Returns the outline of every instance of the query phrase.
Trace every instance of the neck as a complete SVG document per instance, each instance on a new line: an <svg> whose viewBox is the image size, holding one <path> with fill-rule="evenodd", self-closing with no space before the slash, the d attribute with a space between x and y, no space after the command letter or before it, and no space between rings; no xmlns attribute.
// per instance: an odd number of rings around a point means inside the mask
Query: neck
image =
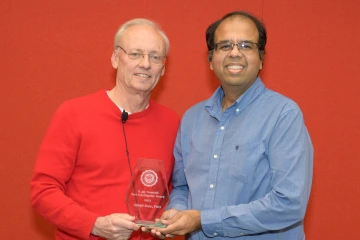
<svg viewBox="0 0 360 240"><path fill-rule="evenodd" d="M121 91L120 90L120 89L115 86L114 88L109 91L108 92L109 97L115 104L121 108L126 110L128 112L133 113L140 112L147 108L149 104L150 95L146 96L137 94L131 94Z"/></svg>
<svg viewBox="0 0 360 240"><path fill-rule="evenodd" d="M238 87L228 86L223 84L222 86L221 86L224 93L224 96L222 100L222 110L224 111L236 101L248 88L248 87L244 89L243 86Z"/></svg>
<svg viewBox="0 0 360 240"><path fill-rule="evenodd" d="M222 111L224 111L236 101L240 96L236 95L234 95L226 93L223 98L222 101Z"/></svg>
<svg viewBox="0 0 360 240"><path fill-rule="evenodd" d="M228 102L225 97L225 95L222 100L222 110L223 112L234 102Z"/></svg>

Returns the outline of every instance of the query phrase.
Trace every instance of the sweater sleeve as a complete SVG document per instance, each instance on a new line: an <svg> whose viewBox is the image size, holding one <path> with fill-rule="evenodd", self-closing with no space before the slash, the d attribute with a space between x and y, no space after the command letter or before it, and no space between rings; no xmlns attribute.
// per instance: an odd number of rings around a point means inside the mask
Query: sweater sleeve
<svg viewBox="0 0 360 240"><path fill-rule="evenodd" d="M30 183L31 191L31 204L35 210L58 228L72 235L85 239L89 238L92 228L98 215L87 210L74 201L66 195L66 184L70 179L76 164L77 155L81 140L81 135L77 126L75 113L68 102L61 105L54 115L43 141L40 147L35 166L33 176Z"/></svg>

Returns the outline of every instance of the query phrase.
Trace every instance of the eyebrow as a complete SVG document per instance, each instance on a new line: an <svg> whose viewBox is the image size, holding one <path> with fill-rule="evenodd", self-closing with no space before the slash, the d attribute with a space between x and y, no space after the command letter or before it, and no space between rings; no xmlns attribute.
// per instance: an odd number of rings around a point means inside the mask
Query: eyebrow
<svg viewBox="0 0 360 240"><path fill-rule="evenodd" d="M223 40L219 42L215 42L218 43L230 43L230 40Z"/></svg>
<svg viewBox="0 0 360 240"><path fill-rule="evenodd" d="M166 55L165 53L161 53L160 51L153 50L147 53L148 54L163 56L167 56ZM130 52L134 52L143 54L144 52L143 50L139 49L129 49Z"/></svg>
<svg viewBox="0 0 360 240"><path fill-rule="evenodd" d="M216 43L233 43L229 40L223 40L219 42ZM247 42L254 42L250 40L241 40L238 42L236 43Z"/></svg>

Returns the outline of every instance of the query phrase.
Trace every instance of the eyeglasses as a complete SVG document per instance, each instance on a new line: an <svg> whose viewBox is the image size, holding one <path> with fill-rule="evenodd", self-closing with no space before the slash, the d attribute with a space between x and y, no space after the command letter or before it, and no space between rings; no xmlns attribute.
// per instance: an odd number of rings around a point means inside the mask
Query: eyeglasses
<svg viewBox="0 0 360 240"><path fill-rule="evenodd" d="M258 48L258 43L255 43L251 41L241 41L243 42L236 43L224 42L216 43L214 44L214 48L216 51L220 50L218 51L228 52L233 50L234 46L237 46L238 50L243 53L247 53L252 51L257 48Z"/></svg>
<svg viewBox="0 0 360 240"><path fill-rule="evenodd" d="M127 52L126 50L119 46L116 47L119 48L123 50L125 54L127 54L130 59L135 60L139 60L143 58L144 58L145 55L148 55L150 63L161 65L165 64L166 60L166 56L160 56L156 54L152 53L146 54L139 52Z"/></svg>

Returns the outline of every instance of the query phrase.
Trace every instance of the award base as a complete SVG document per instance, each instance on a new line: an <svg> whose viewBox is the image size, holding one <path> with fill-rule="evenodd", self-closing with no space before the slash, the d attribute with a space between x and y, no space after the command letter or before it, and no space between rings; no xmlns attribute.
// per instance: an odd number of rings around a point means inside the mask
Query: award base
<svg viewBox="0 0 360 240"><path fill-rule="evenodd" d="M169 200L168 182L166 179L165 168L162 160L148 159L138 159L137 163L126 192L126 202L129 215L135 216L135 223L140 226L151 228L166 228L166 225L162 224L158 219L161 219L162 214Z"/></svg>
<svg viewBox="0 0 360 240"><path fill-rule="evenodd" d="M161 223L161 222L150 221L142 220L139 220L135 221L136 224L140 226L147 227L162 228L166 228L166 225Z"/></svg>

